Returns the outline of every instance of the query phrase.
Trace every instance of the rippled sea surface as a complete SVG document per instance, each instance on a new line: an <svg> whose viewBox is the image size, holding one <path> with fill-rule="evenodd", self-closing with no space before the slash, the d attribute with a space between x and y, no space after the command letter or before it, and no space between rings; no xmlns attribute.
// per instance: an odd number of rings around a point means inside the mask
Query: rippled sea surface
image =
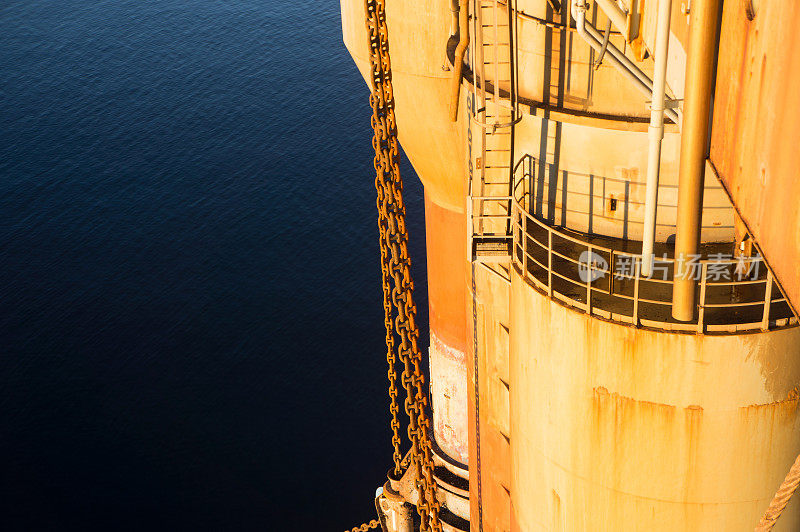
<svg viewBox="0 0 800 532"><path fill-rule="evenodd" d="M385 479L390 459L382 315L369 122L368 91L342 43L338 0L50 0L5 1L0 6L0 485L2 529L76 529L342 530L374 517L373 493ZM424 237L421 189L408 164L404 166L421 325L425 327Z"/></svg>

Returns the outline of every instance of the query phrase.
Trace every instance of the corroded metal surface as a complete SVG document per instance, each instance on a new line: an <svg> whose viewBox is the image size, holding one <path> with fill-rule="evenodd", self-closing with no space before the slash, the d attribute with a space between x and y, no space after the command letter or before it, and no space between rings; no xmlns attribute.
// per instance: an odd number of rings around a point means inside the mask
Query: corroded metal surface
<svg viewBox="0 0 800 532"><path fill-rule="evenodd" d="M436 440L440 447L450 456L463 463L468 462L467 386L466 356L464 352L450 348L431 331L430 358L431 392L433 403L433 427Z"/></svg>
<svg viewBox="0 0 800 532"><path fill-rule="evenodd" d="M800 137L800 34L796 30L800 17L800 2L758 1L758 9L751 21L747 9L749 2L724 2L718 66L710 158L742 218L758 242L767 260L796 310L800 305L800 199L800 165L797 158L797 141Z"/></svg>
<svg viewBox="0 0 800 532"><path fill-rule="evenodd" d="M467 169L466 111L453 123L449 118L451 63L446 56L450 1L432 0L423 7L410 0L394 0L386 6L392 41L399 129L405 150L425 185L431 330L431 365L433 381L434 438L449 448L441 451L451 459L459 455L467 432L472 530L530 530L538 528L575 530L640 529L655 530L752 529L798 451L798 403L790 392L800 381L798 329L730 336L675 334L622 326L558 305L531 287L512 267L513 287L480 264L475 277L475 322L464 313L469 311L465 205ZM569 29L522 21L520 54L530 56L521 83L548 104L527 110L515 133L517 154L530 153L541 162L540 201L533 214L563 228L638 240L647 137L634 116L647 114L640 97L634 102L605 67L590 76L588 50L580 47ZM773 266L794 267L800 240L796 204L800 185L776 171L792 162L776 146L798 136L798 110L788 98L799 74L788 70L800 39L784 31L800 14L796 2L782 5L782 17L762 0L758 31L729 35L721 63L718 96L712 161L739 180L740 195L730 192ZM657 238L662 242L674 235L679 133L674 126L665 136ZM703 218L710 230L702 240L733 241L732 208L709 163L706 176ZM365 77L370 77L361 0L342 0L344 40ZM763 62L752 42L772 42L775 27L787 48ZM670 58L669 85L677 97L681 95L683 54ZM546 1L519 0L519 7L547 18ZM453 407L465 393L469 419L463 425ZM765 128L780 122L786 136L763 138ZM786 527L800 523L797 505L788 506ZM768 162L761 191L755 188L761 160ZM771 102L779 102L789 118L777 120ZM775 61L783 63L782 81L772 74ZM744 2L726 2L726 9L743 9ZM444 460L450 471L465 471ZM786 248L787 234L798 240ZM758 92L762 76L766 97ZM459 105L466 109L465 89ZM650 32L644 20L645 42ZM683 51L671 41L670 50ZM728 143L722 133L736 137Z"/></svg>
<svg viewBox="0 0 800 532"><path fill-rule="evenodd" d="M475 296L471 301L474 311L472 322L474 343L469 350L469 376L470 400L470 475L471 522L477 531L482 524L483 530L509 530L511 511L510 485L512 475L510 457L509 438L511 434L509 417L508 308L511 295L508 282L502 275L498 265L478 265L473 270ZM475 420L476 413L480 416L479 425Z"/></svg>
<svg viewBox="0 0 800 532"><path fill-rule="evenodd" d="M430 0L423 6L413 0L396 0L387 3L386 15L391 37L394 96L397 102L397 122L400 139L404 149L426 189L426 193L435 203L456 211L463 211L463 205L466 163L461 151L464 129L464 113L459 113L458 123L453 123L450 118L449 105L451 94L451 74L443 67L451 17L450 0ZM363 0L341 0L343 36L345 44L365 79L369 79L369 57L362 23L364 10Z"/></svg>
<svg viewBox="0 0 800 532"><path fill-rule="evenodd" d="M673 334L637 329L599 320L551 303L512 271L510 376L512 483L514 530L742 530L752 530L800 449L800 413L795 387L800 380L800 328L754 334L723 336ZM800 522L800 505L791 505L782 516L784 530L796 530Z"/></svg>
<svg viewBox="0 0 800 532"><path fill-rule="evenodd" d="M426 193L425 201L429 312L430 318L430 350L431 394L433 405L433 425L436 442L448 456L462 463L468 463L466 336L466 246L464 238L466 221L465 214L438 206Z"/></svg>

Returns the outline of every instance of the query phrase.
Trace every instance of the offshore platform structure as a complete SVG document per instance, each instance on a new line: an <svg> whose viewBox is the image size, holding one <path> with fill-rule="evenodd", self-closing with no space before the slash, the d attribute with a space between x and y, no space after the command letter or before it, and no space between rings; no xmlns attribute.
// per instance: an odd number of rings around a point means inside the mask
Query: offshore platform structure
<svg viewBox="0 0 800 532"><path fill-rule="evenodd" d="M800 137L800 3L760 0L341 0L344 42L371 89L395 464L376 500L379 518L359 529L474 531L669 531L800 530L800 500L790 499L800 480L800 364L800 172L796 144ZM429 384L422 371L408 263L402 184L396 165L398 138L424 185L429 308ZM398 416L402 401L409 419L406 445Z"/></svg>

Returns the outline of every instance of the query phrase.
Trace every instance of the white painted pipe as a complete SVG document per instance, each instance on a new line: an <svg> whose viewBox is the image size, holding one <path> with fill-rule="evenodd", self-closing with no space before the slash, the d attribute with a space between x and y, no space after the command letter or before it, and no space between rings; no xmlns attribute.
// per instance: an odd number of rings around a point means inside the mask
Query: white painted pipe
<svg viewBox="0 0 800 532"><path fill-rule="evenodd" d="M655 51L655 62L650 120L648 131L649 142L644 223L642 246L642 265L641 272L643 276L648 277L652 274L652 270L654 258L653 252L655 236L658 188L660 167L662 141L664 134L663 118L665 111L665 94L671 10L671 0L659 0L658 7Z"/></svg>
<svg viewBox="0 0 800 532"><path fill-rule="evenodd" d="M608 48L609 53L617 59L622 66L617 68L624 68L634 74L639 79L643 84L637 85L644 94L645 92L649 98L652 94L653 86L653 81L636 66L625 54L612 44L609 43ZM601 43L604 37L595 27L588 23L585 23L585 29L592 37L596 42ZM678 116L676 111L672 109L666 109L664 114L676 124L678 120Z"/></svg>
<svg viewBox="0 0 800 532"><path fill-rule="evenodd" d="M624 69L628 71L639 80L645 86L648 97L652 91L652 80L643 72L623 53L615 46L609 42L607 47L610 54L614 56ZM585 21L585 14L582 26L584 32L594 41L602 43L605 37L592 24ZM594 44L590 43L595 48Z"/></svg>
<svg viewBox="0 0 800 532"><path fill-rule="evenodd" d="M596 2L606 15L612 22L617 29L624 35L626 34L628 29L627 24L627 15L618 5L615 0L595 0Z"/></svg>
<svg viewBox="0 0 800 532"><path fill-rule="evenodd" d="M648 97L652 97L653 81L645 74L613 44L609 43L607 47L608 56L607 61L618 70L621 74L632 82L637 89ZM576 22L577 34L599 53L603 50L603 37L596 28L586 21L586 13L588 6L585 0L572 0L572 15ZM677 111L668 108L664 114L676 124L678 119Z"/></svg>

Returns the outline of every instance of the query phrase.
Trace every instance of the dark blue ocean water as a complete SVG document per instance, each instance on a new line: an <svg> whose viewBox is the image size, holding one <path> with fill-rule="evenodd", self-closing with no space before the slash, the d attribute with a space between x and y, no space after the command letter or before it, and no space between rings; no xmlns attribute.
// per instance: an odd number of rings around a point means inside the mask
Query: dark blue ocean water
<svg viewBox="0 0 800 532"><path fill-rule="evenodd" d="M3 530L84 529L342 530L374 516L373 492L385 479L390 455L367 89L342 44L338 0L6 0L0 6L0 521ZM421 186L404 165L421 324L425 328L424 240Z"/></svg>

